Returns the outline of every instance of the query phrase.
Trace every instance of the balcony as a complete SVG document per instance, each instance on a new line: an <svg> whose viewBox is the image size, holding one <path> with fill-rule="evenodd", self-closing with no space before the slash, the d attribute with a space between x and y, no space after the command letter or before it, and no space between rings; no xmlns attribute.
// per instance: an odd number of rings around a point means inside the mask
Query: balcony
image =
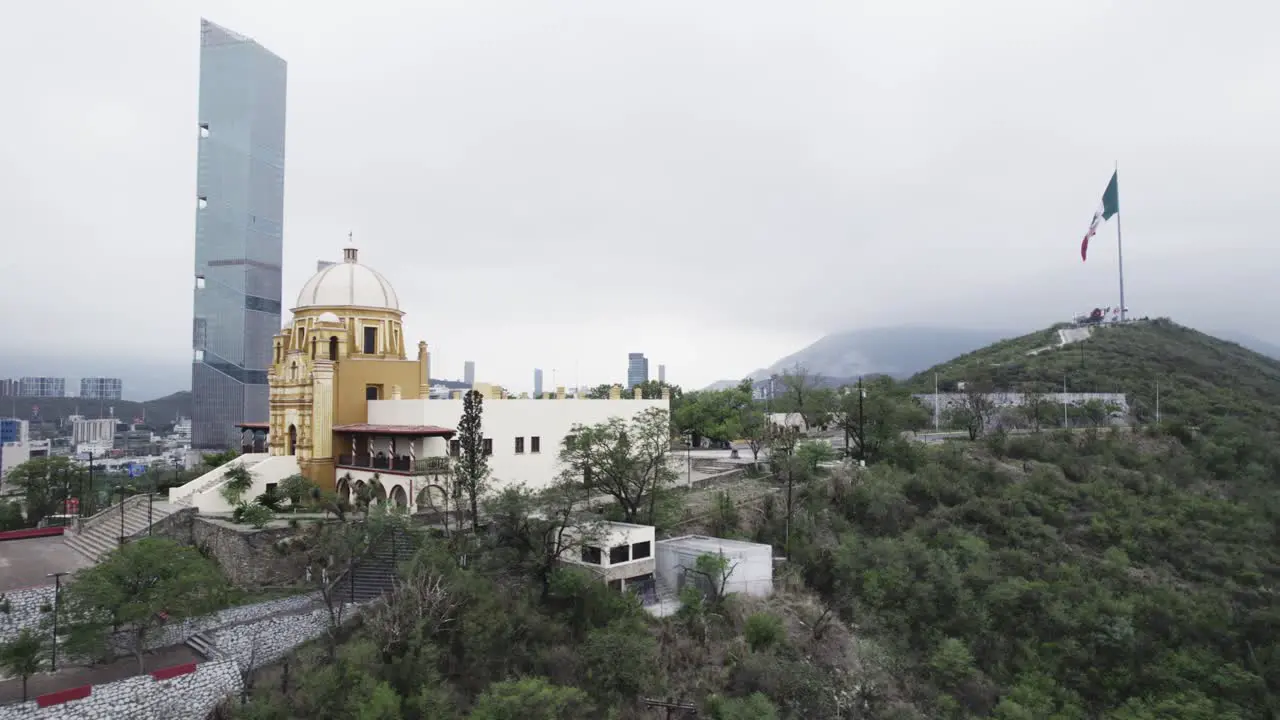
<svg viewBox="0 0 1280 720"><path fill-rule="evenodd" d="M402 473L410 473L414 471L413 464L409 456L363 455L348 455L338 455L337 467L343 467L361 469L368 469Z"/></svg>

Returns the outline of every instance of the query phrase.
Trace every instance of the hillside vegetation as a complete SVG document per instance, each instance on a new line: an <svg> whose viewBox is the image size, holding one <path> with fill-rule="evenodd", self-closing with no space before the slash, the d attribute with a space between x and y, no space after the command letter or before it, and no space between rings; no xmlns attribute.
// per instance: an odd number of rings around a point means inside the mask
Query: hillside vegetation
<svg viewBox="0 0 1280 720"><path fill-rule="evenodd" d="M685 702L713 720L785 718L1072 720L1262 720L1280 716L1280 428L1280 363L1163 320L1101 330L1080 346L1029 356L1025 352L1052 343L1052 330L1000 343L938 367L943 383L972 382L1003 389L1055 390L1066 372L1071 391L1128 391L1140 425L1123 429L984 434L974 441L921 445L901 441L890 425L914 422L909 397L888 378L873 386L863 409L894 440L876 443L867 468L823 469L829 445L774 438L774 470L792 486L745 508L717 501L706 525L717 533L771 544L780 557L770 600L685 593L686 608L666 619L651 618L630 598L612 594L594 577L567 569L549 571L547 513L531 505L495 506L489 533L425 538L397 593L338 648L312 648L285 674L263 676L238 718L650 718L644 698ZM760 409L699 393L700 413L739 420ZM663 515L677 513L684 496L669 490L638 519L673 533ZM799 413L826 396L789 379ZM1162 382L1162 424L1152 424L1155 378ZM911 381L932 390L932 369ZM394 608L428 608L427 612L390 616Z"/></svg>
<svg viewBox="0 0 1280 720"><path fill-rule="evenodd" d="M1191 425L1220 424L1234 419L1247 422L1260 429L1280 430L1280 361L1164 319L1117 326L1099 327L1088 340L1034 355L1027 352L1057 343L1057 327L997 343L921 372L910 381L919 392L932 392L935 373L945 389L960 381L986 384L996 389L1060 392L1065 381L1069 392L1126 392L1138 422L1155 421L1156 386L1159 382L1161 421Z"/></svg>

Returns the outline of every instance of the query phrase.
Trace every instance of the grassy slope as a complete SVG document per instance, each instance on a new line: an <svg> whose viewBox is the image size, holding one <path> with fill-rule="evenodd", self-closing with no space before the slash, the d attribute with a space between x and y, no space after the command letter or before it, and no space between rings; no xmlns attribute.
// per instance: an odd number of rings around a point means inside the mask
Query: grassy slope
<svg viewBox="0 0 1280 720"><path fill-rule="evenodd" d="M918 391L931 391L935 372L944 384L958 381L987 382L999 389L1032 389L1042 392L1060 391L1065 375L1068 390L1075 392L1126 392L1139 421L1150 420L1154 414L1157 381L1160 386L1162 420L1199 424L1214 419L1238 418L1270 430L1280 429L1280 362L1237 345L1179 325L1165 318L1123 326L1098 328L1089 340L1029 357L1027 352L1056 342L1056 327L998 343L921 372L909 381Z"/></svg>

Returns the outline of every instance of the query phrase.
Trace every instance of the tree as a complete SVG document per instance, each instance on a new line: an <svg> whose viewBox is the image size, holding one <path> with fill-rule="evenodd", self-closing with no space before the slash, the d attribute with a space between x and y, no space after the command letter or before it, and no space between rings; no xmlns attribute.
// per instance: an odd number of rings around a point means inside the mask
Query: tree
<svg viewBox="0 0 1280 720"><path fill-rule="evenodd" d="M668 392L673 405L676 405L682 397L683 392L680 386L673 385L655 380L648 380L635 386L641 388L641 394L643 399L657 400L662 398L664 389Z"/></svg>
<svg viewBox="0 0 1280 720"><path fill-rule="evenodd" d="M230 449L222 452L212 453L206 453L202 455L202 463L209 471L220 467L233 460L241 454L236 451Z"/></svg>
<svg viewBox="0 0 1280 720"><path fill-rule="evenodd" d="M293 474L281 480L277 488L280 495L289 499L292 506L296 508L302 504L303 500L310 496L312 487L317 487L300 474Z"/></svg>
<svg viewBox="0 0 1280 720"><path fill-rule="evenodd" d="M0 502L0 531L4 531L21 529L25 527L26 521L22 509L21 503L14 501Z"/></svg>
<svg viewBox="0 0 1280 720"><path fill-rule="evenodd" d="M774 410L790 414L797 414L804 419L806 429L815 429L825 426L830 420L836 400L833 390L825 385L822 376L811 373L802 365L797 364L791 370L783 372L779 378L782 393L773 399Z"/></svg>
<svg viewBox="0 0 1280 720"><path fill-rule="evenodd" d="M483 397L480 392L473 390L464 395L463 412L457 428L457 438L459 445L459 450L455 465L455 474L458 490L466 495L470 505L472 532L476 532L478 520L479 498L487 489L489 474L488 459L485 449L485 440L482 429Z"/></svg>
<svg viewBox="0 0 1280 720"><path fill-rule="evenodd" d="M1023 401L1019 409L1026 424L1036 433L1040 432L1047 415L1052 409L1052 404L1047 400L1046 395L1036 392L1029 387L1022 393Z"/></svg>
<svg viewBox="0 0 1280 720"><path fill-rule="evenodd" d="M622 509L624 522L635 522L645 501L649 499L649 515L652 523L656 495L675 480L677 475L668 461L670 449L670 430L667 412L657 408L648 408L637 413L629 422L618 417L593 426L575 425L565 440L560 455L561 463L591 487L614 498Z"/></svg>
<svg viewBox="0 0 1280 720"><path fill-rule="evenodd" d="M745 697L731 698L713 695L706 701L708 717L712 720L777 720L777 710L765 694L757 692Z"/></svg>
<svg viewBox="0 0 1280 720"><path fill-rule="evenodd" d="M788 558L790 553L790 534L794 503L794 474L795 469L792 455L796 447L800 433L798 428L791 425L777 425L769 422L770 465L775 474L780 469L784 472L787 490L784 550ZM777 467L781 462L781 468Z"/></svg>
<svg viewBox="0 0 1280 720"><path fill-rule="evenodd" d="M531 677L494 683L479 697L470 716L471 720L591 720L599 716L591 706L587 694L576 688L556 685L543 678Z"/></svg>
<svg viewBox="0 0 1280 720"><path fill-rule="evenodd" d="M601 533L599 521L584 513L586 494L567 472L552 486L536 494L521 485L504 488L486 507L495 528L499 545L515 549L539 584L541 597L544 601L549 593L552 574L562 560L597 540Z"/></svg>
<svg viewBox="0 0 1280 720"><path fill-rule="evenodd" d="M610 396L613 385L605 383L597 385L589 389L586 395L587 399L608 399Z"/></svg>
<svg viewBox="0 0 1280 720"><path fill-rule="evenodd" d="M240 463L227 469L223 475L225 480L220 490L222 497L230 504L234 506L238 504L252 485L253 479L251 472Z"/></svg>
<svg viewBox="0 0 1280 720"><path fill-rule="evenodd" d="M975 440L985 431L994 410L994 404L987 386L974 383L966 383L958 403L950 413L952 422L967 431L970 441Z"/></svg>
<svg viewBox="0 0 1280 720"><path fill-rule="evenodd" d="M48 456L31 459L10 469L5 478L5 483L21 490L26 508L26 521L29 526L34 526L47 516L63 512L63 498L74 497L79 498L85 491L86 470L65 456Z"/></svg>
<svg viewBox="0 0 1280 720"><path fill-rule="evenodd" d="M115 549L98 565L85 569L74 575L63 591L62 605L66 612L68 627L103 633L112 628L129 628L139 672L144 672L144 654L148 634L161 620L162 615L173 621L202 614L216 608L223 600L227 584L216 564L203 556L194 548L161 538L144 538Z"/></svg>
<svg viewBox="0 0 1280 720"><path fill-rule="evenodd" d="M928 412L913 398L908 389L887 376L877 376L859 384L842 388L838 400L838 410L833 416L838 426L852 442L849 451L856 451L858 459L870 464L880 461L889 445L899 439L904 431L921 429L928 424Z"/></svg>
<svg viewBox="0 0 1280 720"><path fill-rule="evenodd" d="M758 467L760 451L768 445L772 423L770 418L764 410L758 404L754 403L743 408L740 420L743 435L753 455L753 465Z"/></svg>
<svg viewBox="0 0 1280 720"><path fill-rule="evenodd" d="M10 675L22 678L22 701L27 701L29 677L39 672L41 668L41 656L44 651L45 642L42 636L30 627L22 629L16 637L0 646L0 668Z"/></svg>
<svg viewBox="0 0 1280 720"><path fill-rule="evenodd" d="M672 411L672 424L682 433L691 432L695 435L721 441L730 441L742 438L744 431L743 422L745 410L753 405L751 381L745 380L736 387L723 390L691 393L686 401Z"/></svg>
<svg viewBox="0 0 1280 720"><path fill-rule="evenodd" d="M698 556L693 567L685 567L684 572L700 580L699 583L712 607L718 607L723 601L726 596L727 583L738 565L722 553L713 554L709 553L704 553Z"/></svg>

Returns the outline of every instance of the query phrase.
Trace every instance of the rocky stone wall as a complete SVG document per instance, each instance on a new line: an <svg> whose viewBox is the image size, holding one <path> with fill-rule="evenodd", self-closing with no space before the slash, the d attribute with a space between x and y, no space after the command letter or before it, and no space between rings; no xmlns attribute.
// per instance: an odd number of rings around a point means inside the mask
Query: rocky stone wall
<svg viewBox="0 0 1280 720"><path fill-rule="evenodd" d="M49 616L49 612L41 612L40 607L47 607L52 610L55 592L54 585L49 585L11 591L2 594L4 599L0 601L0 643L8 642L17 636L24 627L38 628L43 618Z"/></svg>
<svg viewBox="0 0 1280 720"><path fill-rule="evenodd" d="M317 592L272 601L230 608L208 615L167 624L152 630L145 640L146 649L151 650L181 644L196 633L207 633L232 626L250 623L275 615L301 612L323 601ZM109 639L109 646L116 655L130 654L132 639L128 633L118 633Z"/></svg>
<svg viewBox="0 0 1280 720"><path fill-rule="evenodd" d="M86 697L43 707L35 700L2 708L0 714L6 720L62 720L85 719L175 720L207 717L226 697L242 691L242 675L233 660L220 660L197 664L194 671L163 680L154 679L160 672L93 687Z"/></svg>
<svg viewBox="0 0 1280 720"><path fill-rule="evenodd" d="M256 622L228 627L213 634L212 639L219 654L234 660L242 670L256 669L278 661L298 646L316 638L326 632L330 621L328 607L318 607L309 612L273 616ZM337 611L341 622L345 622L354 617L357 607L343 603Z"/></svg>
<svg viewBox="0 0 1280 720"><path fill-rule="evenodd" d="M277 528L257 530L246 526L233 526L224 521L202 518L197 515L184 513L180 516L171 516L153 529L153 533L198 548L202 553L216 561L233 584L242 587L291 584L302 577L304 570L299 556L280 551L277 545L281 540L298 534L299 530L291 528Z"/></svg>

